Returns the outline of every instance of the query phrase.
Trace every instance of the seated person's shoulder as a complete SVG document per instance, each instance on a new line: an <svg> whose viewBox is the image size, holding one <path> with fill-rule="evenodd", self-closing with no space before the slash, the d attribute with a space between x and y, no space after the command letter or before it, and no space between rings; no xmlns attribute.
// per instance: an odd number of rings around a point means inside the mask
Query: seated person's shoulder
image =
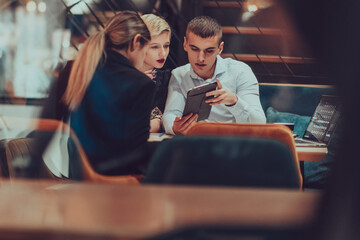
<svg viewBox="0 0 360 240"><path fill-rule="evenodd" d="M161 82L161 85L165 85L167 88L169 81L170 77L171 79L172 69L165 69L163 70L157 70L159 71L155 74L157 75L156 79Z"/></svg>
<svg viewBox="0 0 360 240"><path fill-rule="evenodd" d="M134 73L134 75L132 77L133 80L136 80L136 84L138 84L145 87L155 88L155 83L147 76L141 72L136 72L138 73Z"/></svg>
<svg viewBox="0 0 360 240"><path fill-rule="evenodd" d="M251 70L251 68L245 63L241 61L235 60L231 58L227 58L223 59L225 65L232 70L237 71L242 71Z"/></svg>
<svg viewBox="0 0 360 240"><path fill-rule="evenodd" d="M131 81L135 82L138 84L150 84L154 85L154 82L145 74L139 71L132 69L125 69L125 70L120 72L116 72L117 76L121 78L126 78Z"/></svg>
<svg viewBox="0 0 360 240"><path fill-rule="evenodd" d="M178 78L182 78L186 76L186 74L188 74L190 70L190 65L188 62L188 64L178 67L173 70L172 69L172 74L175 78L180 79Z"/></svg>
<svg viewBox="0 0 360 240"><path fill-rule="evenodd" d="M94 73L94 79L97 79L109 86L114 90L117 89L117 91L133 91L140 90L146 88L150 91L155 88L154 82L147 76L142 72L131 69L123 69L120 71L113 71L112 69L100 68Z"/></svg>

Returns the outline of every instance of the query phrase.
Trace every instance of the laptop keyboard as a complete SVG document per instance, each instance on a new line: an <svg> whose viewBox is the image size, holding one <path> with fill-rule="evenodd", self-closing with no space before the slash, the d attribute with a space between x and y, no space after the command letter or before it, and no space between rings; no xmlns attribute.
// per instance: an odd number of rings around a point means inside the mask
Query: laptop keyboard
<svg viewBox="0 0 360 240"><path fill-rule="evenodd" d="M295 141L295 143L312 143L312 142L304 140L300 138L296 138Z"/></svg>
<svg viewBox="0 0 360 240"><path fill-rule="evenodd" d="M299 146L303 146L306 147L304 146L315 147L325 147L326 145L327 144L323 143L307 140L299 138L294 139L295 141L295 145Z"/></svg>

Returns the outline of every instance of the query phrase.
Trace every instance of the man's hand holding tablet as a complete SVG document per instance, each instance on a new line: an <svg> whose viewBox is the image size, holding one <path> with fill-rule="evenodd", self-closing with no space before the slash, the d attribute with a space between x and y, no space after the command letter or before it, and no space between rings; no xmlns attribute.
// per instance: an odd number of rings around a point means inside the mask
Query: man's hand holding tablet
<svg viewBox="0 0 360 240"><path fill-rule="evenodd" d="M187 97L183 113L183 117L181 119L179 116L175 118L173 126L173 132L178 135L179 134L185 134L187 130L199 120L207 119L210 113L211 107L210 105L206 103L207 98L205 93L215 90L218 85L216 82L212 82L197 86L191 89L187 93Z"/></svg>
<svg viewBox="0 0 360 240"><path fill-rule="evenodd" d="M211 110L211 106L205 101L209 99L210 98L206 96L206 93L216 90L217 85L218 86L217 82L212 82L210 83L206 83L195 87L188 90L187 95L185 106L183 112L183 116L185 116L191 113L196 114L198 114L198 121L207 119L209 115Z"/></svg>
<svg viewBox="0 0 360 240"><path fill-rule="evenodd" d="M173 126L173 131L176 135L185 134L191 126L195 124L197 122L198 116L199 115L191 113L181 118L178 115L175 119Z"/></svg>
<svg viewBox="0 0 360 240"><path fill-rule="evenodd" d="M205 101L205 102L210 104L208 105L214 106L212 105L224 104L227 106L231 106L235 104L236 104L237 100L238 100L237 95L223 88L218 78L216 79L217 83L217 89L213 91L205 93L207 97L214 96L213 98L210 98Z"/></svg>

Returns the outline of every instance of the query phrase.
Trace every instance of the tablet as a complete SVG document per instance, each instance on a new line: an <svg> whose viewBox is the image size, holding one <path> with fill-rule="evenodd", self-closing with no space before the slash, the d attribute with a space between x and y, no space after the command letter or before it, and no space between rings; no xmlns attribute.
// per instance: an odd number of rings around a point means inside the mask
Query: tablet
<svg viewBox="0 0 360 240"><path fill-rule="evenodd" d="M183 116L185 116L191 113L198 114L198 121L207 119L210 113L211 109L212 106L205 102L208 98L212 98L212 96L208 97L207 98L205 94L210 91L216 90L217 84L217 82L211 82L213 83L208 83L200 85L190 89L187 93L187 97L184 110L183 112Z"/></svg>

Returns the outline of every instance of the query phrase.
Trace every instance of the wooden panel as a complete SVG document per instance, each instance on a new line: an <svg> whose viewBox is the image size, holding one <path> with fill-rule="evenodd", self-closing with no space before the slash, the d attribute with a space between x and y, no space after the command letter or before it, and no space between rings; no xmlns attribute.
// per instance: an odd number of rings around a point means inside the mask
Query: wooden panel
<svg viewBox="0 0 360 240"><path fill-rule="evenodd" d="M283 62L287 63L304 64L313 64L318 63L318 60L313 58L296 57L286 56L265 55L247 54L238 54L224 53L220 55L224 58L231 58L242 61L247 62L260 62L260 60L263 62L279 63L283 63Z"/></svg>
<svg viewBox="0 0 360 240"><path fill-rule="evenodd" d="M235 8L242 8L242 5L237 1L207 1L202 5L205 7L218 7Z"/></svg>
<svg viewBox="0 0 360 240"><path fill-rule="evenodd" d="M259 85L264 85L281 86L298 87L308 87L325 88L334 88L334 86L332 85L326 85L310 84L300 84L284 83L259 83Z"/></svg>
<svg viewBox="0 0 360 240"><path fill-rule="evenodd" d="M328 153L328 149L325 147L303 147L297 146L296 149L298 155L299 161L322 161L327 154Z"/></svg>
<svg viewBox="0 0 360 240"><path fill-rule="evenodd" d="M263 34L264 35L280 35L284 33L281 29L271 28L263 28L259 27L259 28L254 27L250 27L232 26L225 26L223 27L222 28L223 34L244 34L259 35Z"/></svg>
<svg viewBox="0 0 360 240"><path fill-rule="evenodd" d="M205 1L203 5L205 7L210 7L215 8L219 7L228 8L237 8L241 9L245 8L246 9L248 5L255 5L259 8L265 8L270 6L274 4L274 1L272 0L257 0L253 1L249 0L244 2L238 1Z"/></svg>

